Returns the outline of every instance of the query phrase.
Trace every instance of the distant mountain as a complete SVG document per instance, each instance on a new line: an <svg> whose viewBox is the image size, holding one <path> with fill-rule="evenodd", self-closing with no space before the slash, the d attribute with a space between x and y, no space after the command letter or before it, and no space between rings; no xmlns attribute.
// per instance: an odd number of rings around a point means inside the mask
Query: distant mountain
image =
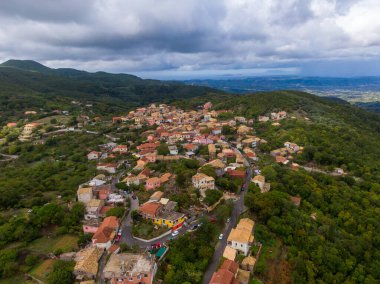
<svg viewBox="0 0 380 284"><path fill-rule="evenodd" d="M211 93L222 93L222 92L208 87L200 86L190 86L180 82L172 82L153 80L144 80L136 76L125 74L114 74L103 72L92 73L69 68L53 69L31 60L9 60L0 65L0 112L3 118L8 115L13 115L27 108L42 108L46 110L67 104L74 99L82 102L103 103L109 103L108 107L102 106L103 112L107 111L115 113L119 112L123 109L155 102L171 102L178 99L184 98L201 97ZM115 106L110 108L109 105Z"/></svg>
<svg viewBox="0 0 380 284"><path fill-rule="evenodd" d="M267 77L261 77L243 78L216 80L189 80L184 82L190 85L195 85L206 86L219 89L227 92L240 94L257 92L262 91L287 90L297 90L312 93L320 96L335 97L351 102L363 102L380 101L380 77L363 77L343 78L321 77L280 76L269 76Z"/></svg>
<svg viewBox="0 0 380 284"><path fill-rule="evenodd" d="M0 67L6 67L15 68L26 71L31 71L49 74L51 74L53 70L35 61L31 60L18 60L12 59L0 64Z"/></svg>

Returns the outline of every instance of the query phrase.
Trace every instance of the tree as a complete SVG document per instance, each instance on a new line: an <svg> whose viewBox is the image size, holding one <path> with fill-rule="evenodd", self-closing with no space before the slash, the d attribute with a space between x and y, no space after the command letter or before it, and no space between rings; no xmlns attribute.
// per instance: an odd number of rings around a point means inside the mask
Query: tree
<svg viewBox="0 0 380 284"><path fill-rule="evenodd" d="M70 262L59 260L57 260L54 264L52 272L49 273L47 283L50 284L70 284L74 282L74 278L72 273L74 266L74 262Z"/></svg>
<svg viewBox="0 0 380 284"><path fill-rule="evenodd" d="M125 209L122 207L116 207L109 209L106 213L107 218L109 216L115 216L119 218L120 218L124 215Z"/></svg>
<svg viewBox="0 0 380 284"><path fill-rule="evenodd" d="M140 214L137 210L133 210L131 213L131 217L134 222L141 220L141 218L142 218Z"/></svg>
<svg viewBox="0 0 380 284"><path fill-rule="evenodd" d="M157 148L157 154L160 155L168 155L170 152L168 148L168 145L164 143L161 143Z"/></svg>
<svg viewBox="0 0 380 284"><path fill-rule="evenodd" d="M61 206L54 203L50 203L45 205L38 209L37 208L36 217L36 221L38 225L43 226L51 224L60 224L63 220L64 215L64 211L62 207Z"/></svg>
<svg viewBox="0 0 380 284"><path fill-rule="evenodd" d="M200 171L200 172L212 177L216 178L216 174L215 170L212 166L208 165L204 165L206 166L201 167L199 171Z"/></svg>
<svg viewBox="0 0 380 284"><path fill-rule="evenodd" d="M177 174L176 178L176 182L178 186L182 186L184 185L186 181L186 177L183 172L179 172L181 173Z"/></svg>

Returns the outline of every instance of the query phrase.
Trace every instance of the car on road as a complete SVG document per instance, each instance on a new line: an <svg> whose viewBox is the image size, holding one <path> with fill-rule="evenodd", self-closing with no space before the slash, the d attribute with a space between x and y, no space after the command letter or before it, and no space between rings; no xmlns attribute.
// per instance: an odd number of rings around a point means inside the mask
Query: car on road
<svg viewBox="0 0 380 284"><path fill-rule="evenodd" d="M230 222L230 218L228 218L226 222L229 223Z"/></svg>
<svg viewBox="0 0 380 284"><path fill-rule="evenodd" d="M179 233L179 231L177 230L175 231L173 231L171 235L174 237L178 235Z"/></svg>
<svg viewBox="0 0 380 284"><path fill-rule="evenodd" d="M133 194L132 199L136 200L136 198L137 198L135 194L134 196Z"/></svg>
<svg viewBox="0 0 380 284"><path fill-rule="evenodd" d="M117 236L121 236L122 234L122 229L119 229L117 233Z"/></svg>
<svg viewBox="0 0 380 284"><path fill-rule="evenodd" d="M222 234L219 235L219 240L222 240L224 235Z"/></svg>
<svg viewBox="0 0 380 284"><path fill-rule="evenodd" d="M115 238L115 242L119 242L121 239L121 235L117 235Z"/></svg>

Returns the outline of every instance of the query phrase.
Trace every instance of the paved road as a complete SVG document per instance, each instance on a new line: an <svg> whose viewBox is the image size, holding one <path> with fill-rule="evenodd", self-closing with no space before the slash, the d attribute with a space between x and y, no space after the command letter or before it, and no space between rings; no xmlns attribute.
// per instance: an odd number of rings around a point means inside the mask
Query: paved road
<svg viewBox="0 0 380 284"><path fill-rule="evenodd" d="M16 155L12 155L4 154L0 154L0 156L4 157L4 159L0 160L1 161L8 161L16 159L20 156Z"/></svg>
<svg viewBox="0 0 380 284"><path fill-rule="evenodd" d="M244 197L248 189L249 183L252 177L252 171L248 162L245 157L245 165L248 167L246 176L245 181L243 185L243 190L240 194L240 197L235 203L230 221L223 231L223 239L217 243L213 257L204 275L202 283L204 284L208 284L211 279L213 274L217 269L220 259L223 255L224 250L227 244L227 239L232 229L236 226L238 219L240 215L244 210L245 206L244 205ZM238 151L237 148L233 150Z"/></svg>
<svg viewBox="0 0 380 284"><path fill-rule="evenodd" d="M125 219L121 225L122 229L122 234L121 238L120 243L125 243L129 245L130 246L134 245L138 245L141 248L145 248L157 242L163 243L164 242L168 241L172 237L171 234L162 237L156 240L150 242L146 242L135 239L132 234L132 221L131 212L138 209L139 205L139 201L136 195L136 199L134 199L133 200L132 195L129 195L131 201L130 204L130 210L127 217ZM184 234L190 229L190 225L189 227L184 227L177 229L178 230L180 235Z"/></svg>

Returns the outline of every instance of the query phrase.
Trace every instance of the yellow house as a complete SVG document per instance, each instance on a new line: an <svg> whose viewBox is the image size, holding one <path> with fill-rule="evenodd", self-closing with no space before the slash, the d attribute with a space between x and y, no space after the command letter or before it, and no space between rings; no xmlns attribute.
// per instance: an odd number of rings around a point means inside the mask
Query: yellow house
<svg viewBox="0 0 380 284"><path fill-rule="evenodd" d="M153 223L158 225L161 226L165 226L169 228L172 228L177 226L181 224L185 221L185 215L181 213L177 212L165 212L161 214L160 214L153 219Z"/></svg>

